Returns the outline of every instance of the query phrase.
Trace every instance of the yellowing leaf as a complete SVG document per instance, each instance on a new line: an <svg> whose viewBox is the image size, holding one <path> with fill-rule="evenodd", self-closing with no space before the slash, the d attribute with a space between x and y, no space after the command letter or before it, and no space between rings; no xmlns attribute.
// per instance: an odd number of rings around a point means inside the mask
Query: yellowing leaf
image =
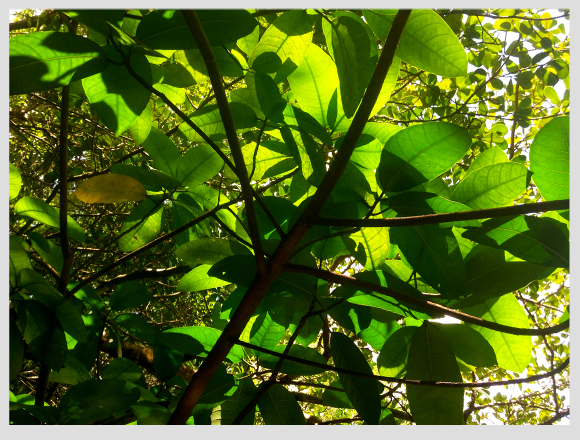
<svg viewBox="0 0 580 440"><path fill-rule="evenodd" d="M74 194L80 200L86 203L118 203L132 201L140 201L145 199L147 194L145 188L140 182L133 178L128 176L111 173L93 177L86 180L78 186Z"/></svg>

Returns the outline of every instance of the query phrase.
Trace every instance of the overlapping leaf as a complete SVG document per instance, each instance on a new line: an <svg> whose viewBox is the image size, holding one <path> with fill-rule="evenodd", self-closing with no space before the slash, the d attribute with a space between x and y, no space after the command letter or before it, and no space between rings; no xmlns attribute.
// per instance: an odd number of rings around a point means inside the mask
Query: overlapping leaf
<svg viewBox="0 0 580 440"><path fill-rule="evenodd" d="M69 33L53 32L37 32L29 34L20 35L10 39L9 48L10 95L28 93L56 88L68 84L72 81L77 80L97 74L108 66L108 61L102 48L94 42L86 38Z"/></svg>
<svg viewBox="0 0 580 440"><path fill-rule="evenodd" d="M431 122L412 126L393 135L384 146L379 167L377 171L379 181L383 189L387 191L403 191L430 180L446 171L462 158L471 146L471 139L466 128L445 122Z"/></svg>

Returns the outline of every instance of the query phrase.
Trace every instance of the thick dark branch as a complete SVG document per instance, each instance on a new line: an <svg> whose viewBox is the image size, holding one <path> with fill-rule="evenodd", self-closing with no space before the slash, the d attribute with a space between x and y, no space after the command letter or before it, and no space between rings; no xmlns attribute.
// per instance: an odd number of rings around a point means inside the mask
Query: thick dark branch
<svg viewBox="0 0 580 440"><path fill-rule="evenodd" d="M237 309L197 372L192 379L167 424L185 424L207 385L231 349L264 296L268 288L281 272L284 264L288 261L293 251L312 225L311 221L317 216L346 167L378 95L392 61L410 11L399 11L396 16L383 51L374 72L369 85L344 141L316 193L303 214L288 234L282 240L269 262L269 269L266 276L257 275L251 283Z"/></svg>
<svg viewBox="0 0 580 440"><path fill-rule="evenodd" d="M338 284L348 284L366 290L383 294L388 296L396 300L408 303L429 310L447 315L471 324L505 333L517 335L543 335L556 333L569 328L569 320L555 326L541 329L528 329L509 326L489 321L458 311L454 310L431 301L414 298L389 288L385 287L349 276L311 267L294 264L286 264L283 270L287 272L304 273L314 276L318 278Z"/></svg>
<svg viewBox="0 0 580 440"><path fill-rule="evenodd" d="M254 247L258 273L264 276L266 272L266 266L262 250L256 217L251 184L248 176L245 162L237 134L231 110L226 95L218 65L213 51L197 15L194 10L181 10L182 14L197 44L205 63L215 96L226 134L241 186L245 204L251 240Z"/></svg>
<svg viewBox="0 0 580 440"><path fill-rule="evenodd" d="M418 216L400 217L377 219L340 219L319 217L313 222L318 225L349 227L396 227L413 226L431 224L436 224L459 221L485 219L506 216L560 210L565 210L570 208L570 200L563 200L549 201L486 209L469 211L465 211L450 213L430 214Z"/></svg>

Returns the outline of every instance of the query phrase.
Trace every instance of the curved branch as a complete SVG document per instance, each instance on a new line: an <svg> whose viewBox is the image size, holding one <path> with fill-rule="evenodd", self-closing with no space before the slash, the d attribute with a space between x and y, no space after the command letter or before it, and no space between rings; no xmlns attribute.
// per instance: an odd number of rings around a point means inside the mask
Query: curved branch
<svg viewBox="0 0 580 440"><path fill-rule="evenodd" d="M430 214L417 216L399 217L376 219L351 219L329 218L319 217L314 220L314 224L328 226L353 227L398 227L445 223L450 222L485 219L506 216L560 210L565 210L570 208L570 199L563 200L549 201L486 209L448 213Z"/></svg>
<svg viewBox="0 0 580 440"><path fill-rule="evenodd" d="M484 388L492 386L500 386L523 383L533 382L554 376L564 370L569 364L569 357L560 366L555 369L539 375L535 375L522 378L499 381L487 382L445 382L407 379L362 373L356 371L317 362L277 352L242 341L236 339L235 344L271 355L298 363L336 372L359 377L390 382L423 386L436 386L452 388Z"/></svg>
<svg viewBox="0 0 580 440"><path fill-rule="evenodd" d="M267 269L263 255L253 199L252 189L245 162L237 135L232 113L225 92L216 58L198 17L194 10L182 10L181 12L204 60L215 96L230 148L242 190L245 204L250 236L254 248L258 272L261 276L265 275Z"/></svg>
<svg viewBox="0 0 580 440"><path fill-rule="evenodd" d="M433 302L412 297L399 292L392 289L346 275L335 273L320 269L294 264L286 264L282 271L308 274L324 280L339 284L347 284L355 286L359 288L383 294L395 299L401 301L415 305L431 311L438 312L474 325L505 333L517 335L543 335L556 333L569 328L569 319L555 326L541 329L528 329L509 326L489 321L458 311L449 308Z"/></svg>

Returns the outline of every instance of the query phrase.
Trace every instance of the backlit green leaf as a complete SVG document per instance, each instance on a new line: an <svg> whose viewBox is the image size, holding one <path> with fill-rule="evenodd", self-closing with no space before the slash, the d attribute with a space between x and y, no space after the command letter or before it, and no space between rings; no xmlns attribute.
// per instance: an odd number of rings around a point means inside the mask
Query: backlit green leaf
<svg viewBox="0 0 580 440"><path fill-rule="evenodd" d="M11 163L9 165L9 196L10 200L11 200L17 197L21 189L22 181L20 173L16 167Z"/></svg>
<svg viewBox="0 0 580 440"><path fill-rule="evenodd" d="M386 341L381 349L377 360L377 364L380 375L390 377L404 377L407 371L407 360L411 341L418 329L417 327L406 326L395 331Z"/></svg>
<svg viewBox="0 0 580 440"><path fill-rule="evenodd" d="M32 197L24 197L16 203L14 209L15 213L27 217L45 224L54 228L60 231L59 210L54 208L43 201ZM69 236L74 239L84 242L86 239L86 234L77 222L69 216L67 214L67 223Z"/></svg>
<svg viewBox="0 0 580 440"><path fill-rule="evenodd" d="M509 334L496 331L470 324L466 324L479 332L489 343L493 348L496 354L499 367L519 373L523 372L531 360L532 340L531 336ZM515 297L511 294L507 294L499 298L490 299L481 304L468 308L463 309L463 312L490 321L514 327L528 329L529 325L526 313Z"/></svg>
<svg viewBox="0 0 580 440"><path fill-rule="evenodd" d="M53 89L68 84L72 81L77 80L97 74L108 66L108 61L102 48L94 42L86 38L69 33L53 32L36 32L19 36L10 39L9 47L10 95L21 94Z"/></svg>
<svg viewBox="0 0 580 440"><path fill-rule="evenodd" d="M429 72L446 77L452 77L463 76L467 74L467 56L465 50L457 37L445 22L438 14L431 10L413 10L407 22L397 50L396 55L407 63ZM397 11L398 10L380 10L372 11L364 10L363 14L366 20L379 39L385 41Z"/></svg>
<svg viewBox="0 0 580 440"><path fill-rule="evenodd" d="M130 230L119 239L119 248L124 252L131 252L147 244L160 234L164 215L164 208L150 199L146 199L134 208L122 225L120 233Z"/></svg>
<svg viewBox="0 0 580 440"><path fill-rule="evenodd" d="M530 147L530 169L533 173L533 180L545 200L557 200L569 198L570 173L569 154L570 141L569 124L569 116L562 116L553 119L540 130L536 135Z"/></svg>
<svg viewBox="0 0 580 440"><path fill-rule="evenodd" d="M369 77L370 42L365 27L357 21L347 16L343 16L333 20L332 29L332 49L337 68L340 85L341 98L346 118L352 118L363 96Z"/></svg>
<svg viewBox="0 0 580 440"><path fill-rule="evenodd" d="M471 139L466 128L445 122L432 122L412 126L393 135L384 146L379 167L377 171L379 180L384 190L389 191L403 191L430 180L446 171L462 158L471 145Z"/></svg>
<svg viewBox="0 0 580 440"><path fill-rule="evenodd" d="M520 195L525 191L527 181L528 169L524 166L516 163L508 162L490 165L480 168L470 174L459 182L456 186L451 196L452 200L462 203L473 209L483 209L499 207L509 205Z"/></svg>
<svg viewBox="0 0 580 440"><path fill-rule="evenodd" d="M148 105L151 93L130 74L126 66L122 64L109 63L106 68L99 73L83 79L83 87L93 109L105 125L118 136L126 130L130 128ZM133 54L130 59L130 65L137 74L148 83L151 83L151 69L145 56L141 54ZM120 57L112 46L106 46L105 50L108 56L119 63Z"/></svg>

